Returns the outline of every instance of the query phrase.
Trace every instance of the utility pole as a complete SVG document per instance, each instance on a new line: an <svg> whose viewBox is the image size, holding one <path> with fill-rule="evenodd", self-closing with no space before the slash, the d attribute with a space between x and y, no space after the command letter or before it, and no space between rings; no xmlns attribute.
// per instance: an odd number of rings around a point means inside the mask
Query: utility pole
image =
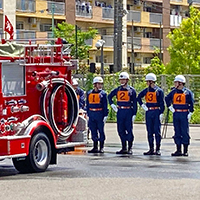
<svg viewBox="0 0 200 200"><path fill-rule="evenodd" d="M52 38L54 38L54 16L55 8L55 4L53 1L51 5L52 19Z"/></svg>
<svg viewBox="0 0 200 200"><path fill-rule="evenodd" d="M102 43L101 50L101 74L102 78L104 74L104 58L103 49L104 43ZM102 41L103 40L103 36L101 36Z"/></svg>
<svg viewBox="0 0 200 200"><path fill-rule="evenodd" d="M118 41L117 43L118 39L118 0L114 0L114 52L113 54L114 58L113 56L114 70L113 68L114 72L116 72L118 71Z"/></svg>
<svg viewBox="0 0 200 200"><path fill-rule="evenodd" d="M133 39L134 35L134 31L133 20L132 21L131 36L131 71L130 69L131 74L135 74L135 67L134 52L134 45L133 41L134 43Z"/></svg>
<svg viewBox="0 0 200 200"><path fill-rule="evenodd" d="M123 26L122 25L123 9L123 0L119 0L118 3L118 38L117 36L118 42L117 40L118 46L118 60L117 64L118 62L118 68L117 66L118 71L121 71L122 67L122 30Z"/></svg>
<svg viewBox="0 0 200 200"><path fill-rule="evenodd" d="M162 61L162 32L161 21L160 23L160 29L159 33L160 43L160 53L159 51L160 64Z"/></svg>
<svg viewBox="0 0 200 200"><path fill-rule="evenodd" d="M78 28L76 24L75 26L75 56L77 60L78 58L78 38L77 34Z"/></svg>

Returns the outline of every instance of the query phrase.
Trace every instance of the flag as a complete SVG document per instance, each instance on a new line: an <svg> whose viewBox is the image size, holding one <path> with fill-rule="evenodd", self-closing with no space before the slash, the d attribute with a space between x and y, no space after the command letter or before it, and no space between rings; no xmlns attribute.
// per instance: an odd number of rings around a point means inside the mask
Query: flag
<svg viewBox="0 0 200 200"><path fill-rule="evenodd" d="M5 31L10 34L10 39L13 39L14 34L14 30L12 25L10 21L6 15L5 16L5 24L4 31Z"/></svg>

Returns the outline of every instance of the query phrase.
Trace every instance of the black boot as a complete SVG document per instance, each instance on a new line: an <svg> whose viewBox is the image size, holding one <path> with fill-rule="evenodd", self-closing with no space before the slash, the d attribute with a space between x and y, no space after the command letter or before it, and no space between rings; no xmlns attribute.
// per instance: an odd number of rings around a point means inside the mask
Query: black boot
<svg viewBox="0 0 200 200"><path fill-rule="evenodd" d="M160 149L160 145L156 145L156 150L154 154L157 155L161 156L159 155L161 155Z"/></svg>
<svg viewBox="0 0 200 200"><path fill-rule="evenodd" d="M176 145L177 149L174 153L171 154L171 156L182 156L181 145Z"/></svg>
<svg viewBox="0 0 200 200"><path fill-rule="evenodd" d="M129 141L128 144L128 152L126 153L130 154L133 154L132 149L133 142L131 141Z"/></svg>
<svg viewBox="0 0 200 200"><path fill-rule="evenodd" d="M184 149L183 156L188 156L188 145L184 144L183 147L184 145Z"/></svg>
<svg viewBox="0 0 200 200"><path fill-rule="evenodd" d="M116 152L116 154L127 154L128 152L127 153L126 141L123 141L122 144L122 149L121 150Z"/></svg>
<svg viewBox="0 0 200 200"><path fill-rule="evenodd" d="M100 148L99 153L104 153L104 141L100 141Z"/></svg>
<svg viewBox="0 0 200 200"><path fill-rule="evenodd" d="M98 149L98 143L99 142L95 141L93 143L93 149L89 150L88 153L98 153L99 152Z"/></svg>
<svg viewBox="0 0 200 200"><path fill-rule="evenodd" d="M154 149L152 148L150 148L150 150L146 152L143 153L143 155L154 155Z"/></svg>

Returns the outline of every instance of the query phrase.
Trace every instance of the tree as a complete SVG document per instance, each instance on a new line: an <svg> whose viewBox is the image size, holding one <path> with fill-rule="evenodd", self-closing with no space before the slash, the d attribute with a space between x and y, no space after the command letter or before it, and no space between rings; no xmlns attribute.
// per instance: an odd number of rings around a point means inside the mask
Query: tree
<svg viewBox="0 0 200 200"><path fill-rule="evenodd" d="M168 34L168 38L171 40L171 44L168 49L170 54L171 59L169 65L166 69L167 74L168 73L175 74L181 73L182 74L199 74L200 72L200 11L197 9L191 6L190 11L190 18L184 19L183 20L180 26L180 28L175 29L171 32Z"/></svg>
<svg viewBox="0 0 200 200"><path fill-rule="evenodd" d="M88 52L91 47L87 45L86 46L86 41L90 39L94 39L98 32L96 29L90 28L86 31L82 31L81 29L78 29L77 34L78 42L77 40L78 52L78 56L79 60L83 60L87 58L88 56ZM71 47L71 55L74 56L75 56L75 50L76 48L75 43L76 39L75 26L71 24L67 24L66 22L62 22L57 24L57 28L54 28L54 35L57 37L59 37L66 40L69 44L73 44L74 46Z"/></svg>
<svg viewBox="0 0 200 200"><path fill-rule="evenodd" d="M155 50L155 54L154 58L151 59L151 62L150 67L149 65L146 69L145 67L145 72L146 74L151 73L153 73L157 75L162 74L166 73L165 72L165 66L162 62L158 56L159 52L159 50L157 49Z"/></svg>

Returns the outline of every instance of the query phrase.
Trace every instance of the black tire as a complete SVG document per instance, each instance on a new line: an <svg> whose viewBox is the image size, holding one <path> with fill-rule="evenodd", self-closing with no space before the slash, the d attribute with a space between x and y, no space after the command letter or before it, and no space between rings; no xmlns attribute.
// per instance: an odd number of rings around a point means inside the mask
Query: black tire
<svg viewBox="0 0 200 200"><path fill-rule="evenodd" d="M44 133L40 132L33 136L33 137L31 140L29 148L29 155L24 158L25 159L19 158L13 158L13 163L15 167L18 171L23 173L34 172L43 172L48 168L51 158L51 154L52 154L50 142L48 138Z"/></svg>
<svg viewBox="0 0 200 200"><path fill-rule="evenodd" d="M29 166L27 160L29 158L25 157L22 157L24 158L14 158L12 159L14 166L16 169L18 171L22 173L26 173L31 172L30 164Z"/></svg>

